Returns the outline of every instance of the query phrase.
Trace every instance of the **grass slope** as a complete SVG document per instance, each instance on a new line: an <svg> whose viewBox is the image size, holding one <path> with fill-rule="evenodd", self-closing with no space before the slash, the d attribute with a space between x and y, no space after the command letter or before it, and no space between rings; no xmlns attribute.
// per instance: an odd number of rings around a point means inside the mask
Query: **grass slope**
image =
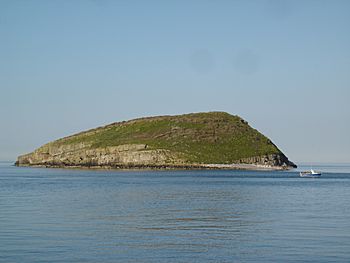
<svg viewBox="0 0 350 263"><path fill-rule="evenodd" d="M123 122L116 123L64 138L51 143L54 146L84 142L91 144L91 148L97 148L127 144L147 144L149 149L165 149L179 153L186 158L187 162L202 163L232 163L236 160L249 157L280 153L280 151L269 139L256 130L250 127L247 122L237 116L233 116L224 112L211 112L207 113L198 113L174 116L165 116L144 118Z"/></svg>

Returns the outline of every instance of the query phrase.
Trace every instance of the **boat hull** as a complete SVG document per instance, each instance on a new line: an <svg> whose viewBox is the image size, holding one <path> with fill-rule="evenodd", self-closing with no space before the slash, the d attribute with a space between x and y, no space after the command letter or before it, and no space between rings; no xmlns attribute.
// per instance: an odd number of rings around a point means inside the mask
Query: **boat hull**
<svg viewBox="0 0 350 263"><path fill-rule="evenodd" d="M316 173L304 172L300 172L300 177L304 177L317 178L321 176L321 173Z"/></svg>

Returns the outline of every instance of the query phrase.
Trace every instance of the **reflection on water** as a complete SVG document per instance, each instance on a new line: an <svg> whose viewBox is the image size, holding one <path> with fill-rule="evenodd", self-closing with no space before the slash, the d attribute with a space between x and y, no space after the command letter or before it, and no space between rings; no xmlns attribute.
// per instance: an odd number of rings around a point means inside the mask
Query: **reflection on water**
<svg viewBox="0 0 350 263"><path fill-rule="evenodd" d="M348 262L350 257L350 173L323 173L322 178L314 180L299 178L297 172L204 171L130 171L126 172L41 169L12 167L7 164L0 164L0 262L257 262L297 262Z"/></svg>

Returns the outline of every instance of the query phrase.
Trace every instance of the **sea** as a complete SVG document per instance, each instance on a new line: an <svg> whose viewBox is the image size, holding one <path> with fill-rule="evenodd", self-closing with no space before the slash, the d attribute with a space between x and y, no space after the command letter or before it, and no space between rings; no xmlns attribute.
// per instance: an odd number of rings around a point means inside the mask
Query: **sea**
<svg viewBox="0 0 350 263"><path fill-rule="evenodd" d="M285 171L196 170L192 171L173 171L131 170L127 171L30 168L14 167L12 162L1 162L0 167L0 262L151 262L350 262L350 164L319 164L311 168L324 172L320 178L299 178L299 171L311 169L309 165L302 165L297 170Z"/></svg>

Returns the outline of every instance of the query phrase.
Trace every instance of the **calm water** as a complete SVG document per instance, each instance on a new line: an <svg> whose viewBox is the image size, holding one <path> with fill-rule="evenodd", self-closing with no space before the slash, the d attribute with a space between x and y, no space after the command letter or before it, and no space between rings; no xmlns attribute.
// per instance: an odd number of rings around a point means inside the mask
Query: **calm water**
<svg viewBox="0 0 350 263"><path fill-rule="evenodd" d="M298 172L207 171L92 171L26 168L17 168L3 162L0 166L0 262L350 262L350 166L321 166L321 171L328 171L319 179L298 178Z"/></svg>

